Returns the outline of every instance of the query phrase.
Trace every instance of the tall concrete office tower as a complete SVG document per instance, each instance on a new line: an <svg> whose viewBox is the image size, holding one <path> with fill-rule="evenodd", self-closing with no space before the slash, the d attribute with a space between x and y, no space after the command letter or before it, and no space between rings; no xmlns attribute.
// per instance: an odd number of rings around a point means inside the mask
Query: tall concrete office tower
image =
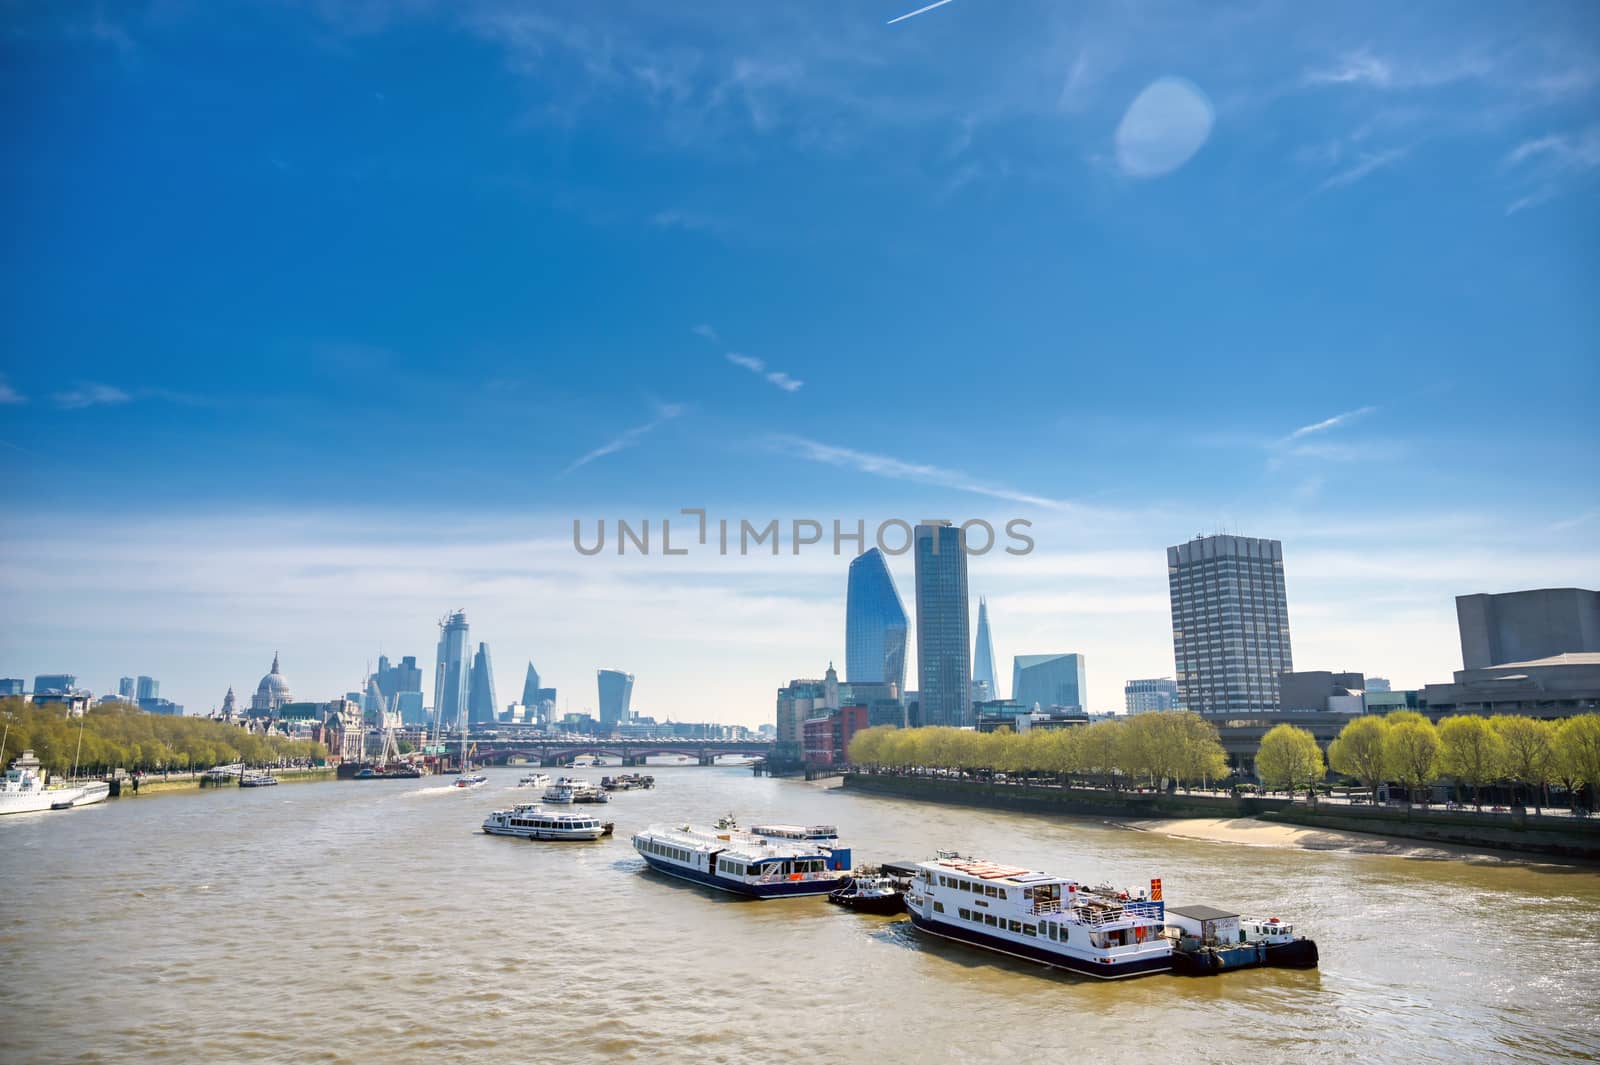
<svg viewBox="0 0 1600 1065"><path fill-rule="evenodd" d="M468 695L469 720L472 724L495 722L498 716L489 647L481 641L474 659Z"/></svg>
<svg viewBox="0 0 1600 1065"><path fill-rule="evenodd" d="M459 727L464 715L468 713L471 676L471 666L469 658L469 627L464 611L456 611L439 621L440 635L436 655L436 673L434 689L435 719L441 728L454 729Z"/></svg>
<svg viewBox="0 0 1600 1065"><path fill-rule="evenodd" d="M1201 537L1167 550L1176 676L1182 706L1197 713L1212 714L1277 710L1279 705L1279 675L1293 669L1285 586L1282 545L1279 541L1228 535Z"/></svg>
<svg viewBox="0 0 1600 1065"><path fill-rule="evenodd" d="M980 597L972 673L973 702L982 702L1002 698L998 688L994 664L994 654L985 597Z"/></svg>
<svg viewBox="0 0 1600 1065"><path fill-rule="evenodd" d="M923 725L960 727L976 723L970 699L970 644L967 570L963 530L947 522L917 525L914 531L915 584L920 720Z"/></svg>
<svg viewBox="0 0 1600 1065"><path fill-rule="evenodd" d="M908 618L880 549L872 548L854 559L850 564L847 583L846 652L846 680L853 684L894 684L896 697L904 695L905 656Z"/></svg>
<svg viewBox="0 0 1600 1065"><path fill-rule="evenodd" d="M629 720L632 688L635 679L633 675L616 669L601 669L597 671L600 716L599 721L602 728L612 728Z"/></svg>

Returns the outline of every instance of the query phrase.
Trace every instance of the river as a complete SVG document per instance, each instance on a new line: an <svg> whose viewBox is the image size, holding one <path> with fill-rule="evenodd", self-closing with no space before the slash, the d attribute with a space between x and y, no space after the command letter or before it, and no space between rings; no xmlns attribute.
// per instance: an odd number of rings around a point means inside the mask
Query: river
<svg viewBox="0 0 1600 1065"><path fill-rule="evenodd" d="M1017 1062L1544 1062L1600 1056L1600 877L1591 869L1245 847L1166 838L1101 824L864 796L733 768L655 767L656 790L621 794L605 810L617 837L591 844L530 843L480 834L484 814L530 794L512 789L520 769L492 769L486 788L457 792L443 780L315 783L144 796L76 811L13 816L0 821L0 871L4 877L0 1050L6 1062L595 1062L608 1061ZM1207 902L1291 919L1320 942L1319 971L1255 970L1209 979L1151 978L1102 984L923 937L903 921L859 916L815 900L742 901L645 872L627 838L650 821L708 820L728 811L744 821L835 822L861 861L922 857L946 847L1095 881L1133 885L1161 875L1168 903Z"/></svg>

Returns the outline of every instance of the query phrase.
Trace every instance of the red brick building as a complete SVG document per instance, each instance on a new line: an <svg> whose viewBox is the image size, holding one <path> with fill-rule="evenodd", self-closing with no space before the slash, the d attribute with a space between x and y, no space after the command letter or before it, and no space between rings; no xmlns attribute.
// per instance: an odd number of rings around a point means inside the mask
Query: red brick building
<svg viewBox="0 0 1600 1065"><path fill-rule="evenodd" d="M846 762L850 742L858 732L868 728L868 707L864 705L843 707L826 715L807 719L803 724L803 746L805 763L827 766Z"/></svg>

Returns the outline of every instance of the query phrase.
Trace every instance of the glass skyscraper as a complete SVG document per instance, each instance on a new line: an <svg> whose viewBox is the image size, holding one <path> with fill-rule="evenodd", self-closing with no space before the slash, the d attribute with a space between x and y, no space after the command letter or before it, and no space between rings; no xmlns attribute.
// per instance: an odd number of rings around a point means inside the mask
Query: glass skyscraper
<svg viewBox="0 0 1600 1065"><path fill-rule="evenodd" d="M881 551L873 547L850 563L847 585L846 652L846 678L849 683L892 684L897 697L903 695L908 618Z"/></svg>
<svg viewBox="0 0 1600 1065"><path fill-rule="evenodd" d="M919 524L914 531L915 592L917 616L918 681L920 693L920 724L927 726L970 726L976 722L970 699L971 648L966 557L962 529L950 523Z"/></svg>
<svg viewBox="0 0 1600 1065"><path fill-rule="evenodd" d="M1039 655L1021 655L1014 658L1012 701L1030 709L1036 704L1045 711L1053 707L1084 710L1086 676L1083 656L1076 654L1043 654Z"/></svg>
<svg viewBox="0 0 1600 1065"><path fill-rule="evenodd" d="M1218 534L1167 549L1176 677L1182 706L1203 714L1272 711L1279 709L1279 675L1293 669L1285 587L1282 546L1279 541Z"/></svg>
<svg viewBox="0 0 1600 1065"><path fill-rule="evenodd" d="M630 714L631 695L634 679L634 675L615 669L601 669L597 671L600 717L600 724L603 729L609 729L628 721Z"/></svg>
<svg viewBox="0 0 1600 1065"><path fill-rule="evenodd" d="M474 659L468 694L469 722L474 724L495 722L498 716L489 647L481 641Z"/></svg>
<svg viewBox="0 0 1600 1065"><path fill-rule="evenodd" d="M984 702L1002 698L997 685L992 641L985 597L980 597L973 663L972 680L973 691L972 698L974 702Z"/></svg>
<svg viewBox="0 0 1600 1065"><path fill-rule="evenodd" d="M437 661L434 694L436 721L445 729L458 728L469 707L468 698L471 680L471 667L468 648L469 626L463 610L451 614L439 623L440 635L436 656Z"/></svg>

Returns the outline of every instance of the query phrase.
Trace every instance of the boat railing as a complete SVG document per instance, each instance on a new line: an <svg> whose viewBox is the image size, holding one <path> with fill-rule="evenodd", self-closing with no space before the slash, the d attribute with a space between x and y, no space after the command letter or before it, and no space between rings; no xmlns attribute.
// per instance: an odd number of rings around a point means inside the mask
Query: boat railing
<svg viewBox="0 0 1600 1065"><path fill-rule="evenodd" d="M1059 899L1036 899L1033 904L1032 912L1036 914L1052 914L1061 912L1061 904Z"/></svg>

